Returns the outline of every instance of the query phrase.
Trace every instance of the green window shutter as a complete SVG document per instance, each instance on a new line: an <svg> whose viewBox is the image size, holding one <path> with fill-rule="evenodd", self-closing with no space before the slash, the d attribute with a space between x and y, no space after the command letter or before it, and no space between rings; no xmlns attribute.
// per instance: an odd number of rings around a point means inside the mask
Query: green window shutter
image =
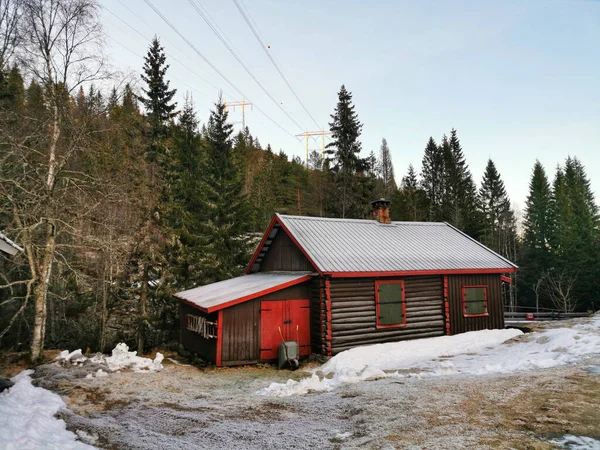
<svg viewBox="0 0 600 450"><path fill-rule="evenodd" d="M402 283L387 283L378 285L379 309L378 325L388 326L389 325L399 325L404 323L402 295Z"/></svg>
<svg viewBox="0 0 600 450"><path fill-rule="evenodd" d="M486 314L487 310L485 300L485 288L481 287L469 287L465 289L465 306L466 304L465 313L468 315Z"/></svg>

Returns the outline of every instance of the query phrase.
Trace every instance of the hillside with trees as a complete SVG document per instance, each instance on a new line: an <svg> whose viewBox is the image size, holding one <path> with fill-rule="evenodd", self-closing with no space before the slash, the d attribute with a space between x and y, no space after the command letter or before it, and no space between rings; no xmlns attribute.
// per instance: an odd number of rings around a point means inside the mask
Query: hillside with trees
<svg viewBox="0 0 600 450"><path fill-rule="evenodd" d="M491 158L480 177L471 172L456 129L436 140L431 136L425 143L419 170L412 164L399 179L392 162L393 149L383 137L378 155L362 156L361 121L350 90L342 84L329 121L332 138L323 156L314 150L306 161L261 144L248 128L235 132L222 98L216 98L212 111L197 111L190 95L181 106L173 101L176 91L169 78L169 62L159 37L153 38L140 71L140 90L111 77L101 52L101 32L96 1L20 1L14 27L3 31L0 52L0 229L25 250L14 257L0 256L0 349L31 352L32 360L40 359L44 348L87 348L103 352L122 341L142 352L156 346L177 347L179 325L173 293L241 274L259 237L275 213L348 218L368 218L371 200L385 196L392 201L392 220L445 221L522 267L507 290L507 304L566 310L600 309L600 220L598 208L582 161L568 155L551 178L539 161L534 164L521 230L501 175ZM115 85L106 91L100 88L108 79Z"/></svg>

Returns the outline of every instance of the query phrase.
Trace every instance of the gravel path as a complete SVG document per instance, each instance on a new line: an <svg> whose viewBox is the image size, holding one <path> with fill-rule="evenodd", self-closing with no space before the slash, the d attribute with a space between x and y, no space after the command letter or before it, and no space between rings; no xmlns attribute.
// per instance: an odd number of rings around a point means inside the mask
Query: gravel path
<svg viewBox="0 0 600 450"><path fill-rule="evenodd" d="M254 367L199 370L193 367L168 364L163 371L145 374L124 372L90 380L84 376L96 368L92 365L64 368L56 364L41 365L36 371L37 383L64 396L70 410L62 412L70 430L83 432L99 438L88 442L104 448L159 449L185 449L196 448L227 449L402 448L452 449L471 448L557 448L548 441L568 433L600 438L600 374L594 373L600 362L600 358L589 358L584 365L504 376L451 376L428 378L383 379L345 385L331 392L281 398L259 396L255 392L272 382L305 375L299 372L281 372L269 367Z"/></svg>

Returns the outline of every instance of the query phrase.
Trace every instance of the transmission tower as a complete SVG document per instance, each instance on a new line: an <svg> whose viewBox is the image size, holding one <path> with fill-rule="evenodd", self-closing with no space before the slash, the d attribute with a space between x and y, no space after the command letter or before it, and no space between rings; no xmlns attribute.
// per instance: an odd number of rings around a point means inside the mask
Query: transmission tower
<svg viewBox="0 0 600 450"><path fill-rule="evenodd" d="M242 119L243 129L245 129L245 106L250 106L253 110L253 106L252 102L246 101L243 98L242 101L232 102L225 102L225 110L229 107L233 107L234 112L235 111L235 107L241 107L242 113Z"/></svg>
<svg viewBox="0 0 600 450"><path fill-rule="evenodd" d="M308 170L309 148L309 137L316 136L322 136L322 158L324 158L325 140L325 136L333 135L331 131L320 130L318 131L307 131L303 133L297 134L296 137L306 137L306 166Z"/></svg>

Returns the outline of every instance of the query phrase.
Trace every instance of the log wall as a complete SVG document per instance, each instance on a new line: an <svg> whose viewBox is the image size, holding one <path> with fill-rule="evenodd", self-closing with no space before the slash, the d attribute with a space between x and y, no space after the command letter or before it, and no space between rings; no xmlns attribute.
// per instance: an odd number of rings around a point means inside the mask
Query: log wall
<svg viewBox="0 0 600 450"><path fill-rule="evenodd" d="M356 346L410 339L440 336L445 334L445 323L443 289L443 276L438 276L420 277L384 278L388 280L404 280L406 307L406 325L398 328L376 329L375 278L332 278L330 284L331 308L331 347L332 355Z"/></svg>
<svg viewBox="0 0 600 450"><path fill-rule="evenodd" d="M450 330L451 334L456 334L469 331L475 331L485 329L500 329L504 328L503 294L502 295L501 277L497 274L483 274L481 275L456 275L448 276L448 295L450 310ZM462 305L462 286L487 285L488 309L488 315L479 317L464 317Z"/></svg>

